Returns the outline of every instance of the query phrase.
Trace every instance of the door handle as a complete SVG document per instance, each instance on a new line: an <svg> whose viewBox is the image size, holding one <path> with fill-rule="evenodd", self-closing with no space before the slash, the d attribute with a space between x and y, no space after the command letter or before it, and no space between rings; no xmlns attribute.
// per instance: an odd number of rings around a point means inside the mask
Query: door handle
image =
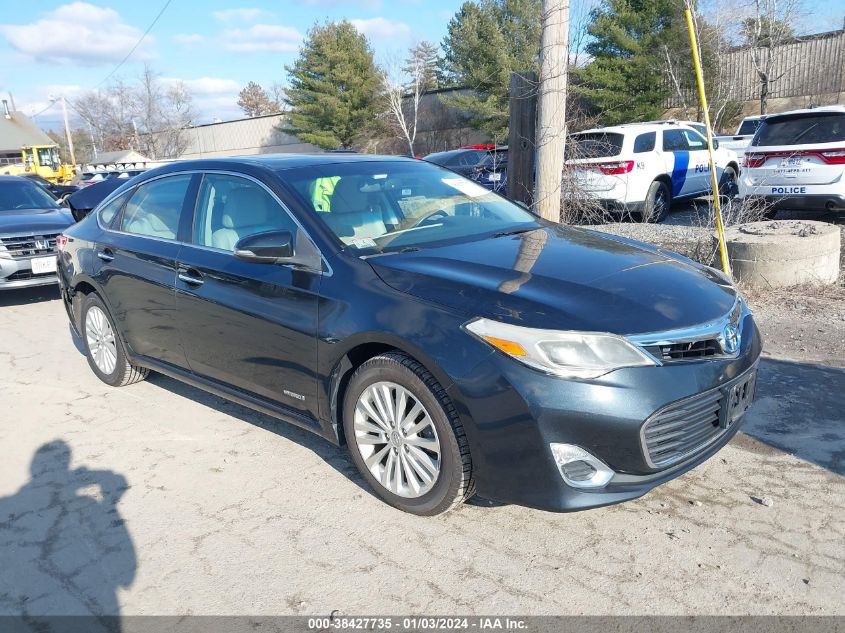
<svg viewBox="0 0 845 633"><path fill-rule="evenodd" d="M198 276L191 275L188 271L180 271L178 274L178 279L190 285L197 286L203 285L204 281Z"/></svg>
<svg viewBox="0 0 845 633"><path fill-rule="evenodd" d="M97 257L106 262L110 262L114 260L114 255L110 249L104 249L103 251L99 251L96 253Z"/></svg>

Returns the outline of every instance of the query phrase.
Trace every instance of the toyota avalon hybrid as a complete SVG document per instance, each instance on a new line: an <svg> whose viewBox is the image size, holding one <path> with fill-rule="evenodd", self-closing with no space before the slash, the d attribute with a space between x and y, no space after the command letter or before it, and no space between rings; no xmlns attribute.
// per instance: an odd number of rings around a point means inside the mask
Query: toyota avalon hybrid
<svg viewBox="0 0 845 633"><path fill-rule="evenodd" d="M146 173L112 193L86 219L67 230L58 240L61 293L72 325L82 339L92 371L108 385L123 386L160 372L305 428L347 448L362 477L389 505L424 516L445 512L475 494L493 500L561 512L630 500L702 463L732 439L752 401L762 340L752 316L729 279L711 268L637 242L547 222L473 182L437 166L408 159L348 155L288 156L177 162Z"/></svg>

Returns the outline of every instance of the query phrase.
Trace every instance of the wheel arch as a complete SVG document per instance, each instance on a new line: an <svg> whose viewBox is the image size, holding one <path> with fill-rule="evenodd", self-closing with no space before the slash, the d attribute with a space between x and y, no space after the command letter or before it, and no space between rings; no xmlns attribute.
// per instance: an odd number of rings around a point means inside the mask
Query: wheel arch
<svg viewBox="0 0 845 633"><path fill-rule="evenodd" d="M356 341L350 343L333 364L328 385L328 403L330 419L337 437L338 444L343 446L346 442L343 431L343 403L349 381L355 370L369 360L387 352L393 351L402 353L419 363L433 374L445 391L453 384L451 378L430 355L411 343L396 337L370 333L356 337Z"/></svg>

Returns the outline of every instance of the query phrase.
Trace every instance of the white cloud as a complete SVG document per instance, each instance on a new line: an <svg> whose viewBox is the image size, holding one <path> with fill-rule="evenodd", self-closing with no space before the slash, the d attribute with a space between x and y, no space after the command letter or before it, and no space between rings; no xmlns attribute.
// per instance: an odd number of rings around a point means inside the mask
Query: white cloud
<svg viewBox="0 0 845 633"><path fill-rule="evenodd" d="M238 82L230 79L210 77L202 77L194 79L183 79L171 77L163 77L162 81L167 84L171 85L175 83L180 82L185 85L194 96L203 95L237 94L242 87Z"/></svg>
<svg viewBox="0 0 845 633"><path fill-rule="evenodd" d="M380 8L382 4L381 0L304 0L305 4L311 6L334 8L345 6L350 6L362 9L375 9Z"/></svg>
<svg viewBox="0 0 845 633"><path fill-rule="evenodd" d="M188 46L196 44L203 42L206 38L202 35L197 33L180 33L173 36L172 40L178 44Z"/></svg>
<svg viewBox="0 0 845 633"><path fill-rule="evenodd" d="M266 52L292 52L297 51L304 36L294 28L280 25L264 24L256 24L246 29L226 29L222 35L223 47L230 51L243 53Z"/></svg>
<svg viewBox="0 0 845 633"><path fill-rule="evenodd" d="M383 39L381 40L400 38L405 38L411 35L412 30L410 26L401 22L397 22L381 17L366 19L354 19L350 21L361 33L373 39Z"/></svg>
<svg viewBox="0 0 845 633"><path fill-rule="evenodd" d="M217 20L225 23L236 22L253 22L261 18L272 17L273 13L257 8L235 8L222 10L212 12L212 16Z"/></svg>
<svg viewBox="0 0 845 633"><path fill-rule="evenodd" d="M85 2L73 2L60 6L30 24L0 24L0 33L15 50L39 62L67 64L73 63L88 64L100 64L115 63L130 51L143 34L140 30L126 23L114 9L96 6ZM152 39L149 35L134 53L135 60L151 58L150 47Z"/></svg>

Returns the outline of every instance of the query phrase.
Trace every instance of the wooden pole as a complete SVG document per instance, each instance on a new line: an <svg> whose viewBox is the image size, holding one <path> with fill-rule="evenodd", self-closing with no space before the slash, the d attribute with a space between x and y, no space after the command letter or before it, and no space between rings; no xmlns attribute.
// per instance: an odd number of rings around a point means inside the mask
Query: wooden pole
<svg viewBox="0 0 845 633"><path fill-rule="evenodd" d="M508 149L507 194L510 199L531 206L532 202L534 183L535 141L537 113L537 74L533 72L511 73L509 92L509 128Z"/></svg>
<svg viewBox="0 0 845 633"><path fill-rule="evenodd" d="M568 49L568 26L569 0L543 0L542 31L540 57L540 73L538 103L537 156L535 199L535 210L544 218L557 222L561 221L561 184L564 161L565 140Z"/></svg>
<svg viewBox="0 0 845 633"><path fill-rule="evenodd" d="M65 96L61 96L61 100L63 116L65 132L72 166L75 172L76 166L76 161L72 137L70 129Z"/></svg>

